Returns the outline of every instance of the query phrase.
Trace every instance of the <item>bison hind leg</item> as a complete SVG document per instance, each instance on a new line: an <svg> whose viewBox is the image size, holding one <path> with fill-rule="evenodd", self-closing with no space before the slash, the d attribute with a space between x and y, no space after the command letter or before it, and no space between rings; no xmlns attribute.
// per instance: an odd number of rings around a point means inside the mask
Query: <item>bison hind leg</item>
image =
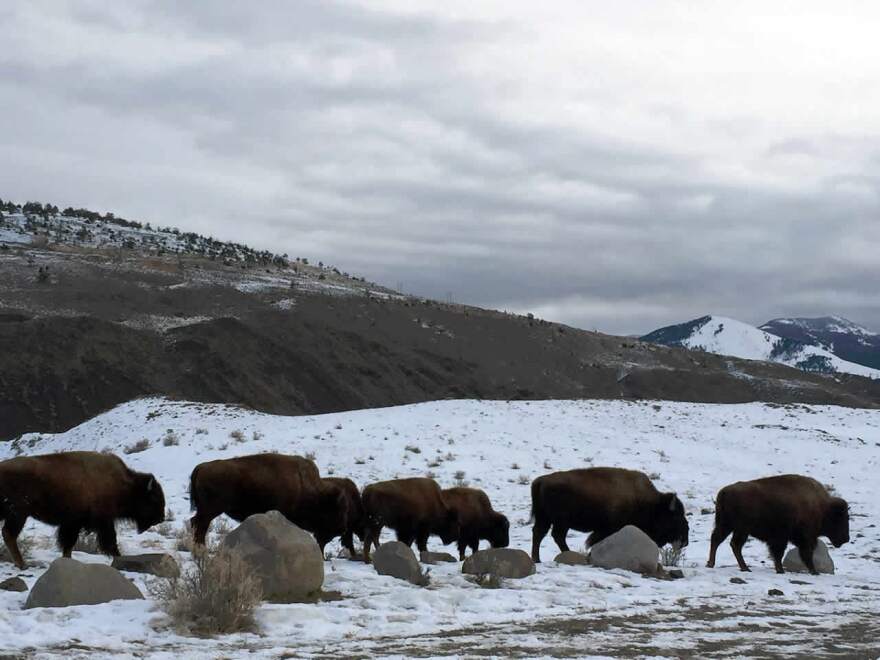
<svg viewBox="0 0 880 660"><path fill-rule="evenodd" d="M206 541L206 536L211 523L217 515L207 515L198 510L190 521L190 525L193 532L193 541L195 545L204 546Z"/></svg>
<svg viewBox="0 0 880 660"><path fill-rule="evenodd" d="M771 539L767 544L771 557L773 560L776 573L783 574L784 570L782 562L787 543L787 539Z"/></svg>
<svg viewBox="0 0 880 660"><path fill-rule="evenodd" d="M742 553L742 549L748 538L748 533L738 531L734 533L730 544L734 555L738 563L740 570L744 572L749 572L750 570L744 560Z"/></svg>
<svg viewBox="0 0 880 660"><path fill-rule="evenodd" d="M27 519L7 516L5 522L2 533L4 542L15 565L20 569L25 569L25 564L17 543L17 539Z"/></svg>
<svg viewBox="0 0 880 660"><path fill-rule="evenodd" d="M551 523L541 518L536 516L532 534L532 560L536 563L540 563L540 546L542 541L549 531L551 526Z"/></svg>
<svg viewBox="0 0 880 660"><path fill-rule="evenodd" d="M711 536L710 545L710 554L706 566L713 569L715 567L717 550L719 546L727 537L730 533L730 530L719 524L717 520Z"/></svg>

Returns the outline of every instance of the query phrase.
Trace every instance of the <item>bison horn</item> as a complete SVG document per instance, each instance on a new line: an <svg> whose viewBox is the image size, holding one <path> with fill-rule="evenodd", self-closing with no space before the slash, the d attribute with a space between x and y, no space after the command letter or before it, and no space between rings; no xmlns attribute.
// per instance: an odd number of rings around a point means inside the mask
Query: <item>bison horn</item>
<svg viewBox="0 0 880 660"><path fill-rule="evenodd" d="M675 512L676 508L676 504L678 497L673 494L670 500L670 509L669 507L670 512Z"/></svg>
<svg viewBox="0 0 880 660"><path fill-rule="evenodd" d="M148 492L152 491L155 481L154 477L151 474L147 485L147 490Z"/></svg>

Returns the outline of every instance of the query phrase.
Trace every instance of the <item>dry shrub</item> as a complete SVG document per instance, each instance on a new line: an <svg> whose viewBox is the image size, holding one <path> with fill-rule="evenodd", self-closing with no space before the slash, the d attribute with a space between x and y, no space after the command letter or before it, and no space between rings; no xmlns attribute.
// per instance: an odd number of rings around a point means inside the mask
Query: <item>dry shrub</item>
<svg viewBox="0 0 880 660"><path fill-rule="evenodd" d="M144 438L135 443L124 448L123 451L126 454L131 454L138 453L144 451L150 447L150 442L148 439Z"/></svg>
<svg viewBox="0 0 880 660"><path fill-rule="evenodd" d="M78 551L90 554L102 554L98 546L97 535L93 532L81 532L73 549L74 551Z"/></svg>
<svg viewBox="0 0 880 660"><path fill-rule="evenodd" d="M671 566L676 567L681 566L681 564L685 554L685 548L677 545L678 544L670 544L661 548L660 561L662 566Z"/></svg>
<svg viewBox="0 0 880 660"><path fill-rule="evenodd" d="M234 551L217 548L194 554L192 566L179 577L166 580L158 580L150 584L150 593L160 604L178 630L192 634L206 636L256 630L254 613L262 598L261 583L247 563Z"/></svg>

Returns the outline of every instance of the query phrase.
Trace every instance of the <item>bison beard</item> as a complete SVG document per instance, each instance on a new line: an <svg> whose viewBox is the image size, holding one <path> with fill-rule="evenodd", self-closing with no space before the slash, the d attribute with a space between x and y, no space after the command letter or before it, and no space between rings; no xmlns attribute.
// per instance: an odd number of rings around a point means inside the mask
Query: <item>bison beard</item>
<svg viewBox="0 0 880 660"><path fill-rule="evenodd" d="M356 534L362 543L365 538L365 516L360 492L356 485L350 478L328 477L322 480L339 489L343 492L346 499L347 514L344 526L336 530L332 530L332 536L322 543L322 539L317 539L323 553L325 544L337 536L341 536L341 543L349 552L351 557L355 558L355 551L352 537Z"/></svg>
<svg viewBox="0 0 880 660"><path fill-rule="evenodd" d="M814 479L798 475L782 475L731 484L721 489L716 498L715 526L711 537L710 552L707 567L715 567L717 549L727 536L733 533L730 545L741 571L750 571L742 556L742 549L750 535L766 543L774 562L776 573L783 573L782 559L789 541L796 546L804 564L812 574L817 574L813 560L813 554L819 536L826 536L836 548L849 541L849 525L848 506L845 500L830 496L824 486Z"/></svg>
<svg viewBox="0 0 880 660"><path fill-rule="evenodd" d="M259 454L228 459L211 461L197 465L190 476L190 501L195 514L191 520L195 544L204 545L210 523L219 515L224 514L239 522L251 515L277 510L293 523L314 534L321 548L335 536L347 530L347 498L344 490L335 484L321 479L317 468L313 461L302 457L277 454Z"/></svg>
<svg viewBox="0 0 880 660"><path fill-rule="evenodd" d="M532 515L534 520L532 558L536 562L540 562L540 543L552 527L552 536L561 551L569 550L566 539L569 529L591 533L587 545L593 545L627 525L638 526L660 546L673 542L683 546L687 545L689 528L682 503L674 493L659 493L647 476L640 472L618 468L587 468L554 473L538 477L532 484Z"/></svg>
<svg viewBox="0 0 880 660"><path fill-rule="evenodd" d="M509 546L509 520L503 515L493 510L490 500L483 490L471 488L457 487L441 491L443 499L451 509L455 511L459 524L458 547L460 560L464 560L466 547L470 547L473 552L478 552L480 540L486 540L495 548Z"/></svg>
<svg viewBox="0 0 880 660"><path fill-rule="evenodd" d="M427 539L432 534L439 535L444 544L454 542L459 536L459 527L455 511L446 505L440 488L434 480L426 478L410 478L386 481L368 485L363 492L363 501L367 530L364 545L364 561L369 563L370 544L378 548L382 528L386 526L395 530L397 539L410 546L415 540L420 551L427 551Z"/></svg>
<svg viewBox="0 0 880 660"><path fill-rule="evenodd" d="M119 556L115 527L115 522L120 519L134 521L139 533L164 520L165 502L162 488L152 475L132 471L116 456L92 452L64 452L56 454L14 458L0 463L0 519L4 520L3 539L15 564L20 568L25 567L17 542L18 535L29 517L59 528L56 536L64 557L70 557L81 530L96 532L100 551L112 556Z"/></svg>

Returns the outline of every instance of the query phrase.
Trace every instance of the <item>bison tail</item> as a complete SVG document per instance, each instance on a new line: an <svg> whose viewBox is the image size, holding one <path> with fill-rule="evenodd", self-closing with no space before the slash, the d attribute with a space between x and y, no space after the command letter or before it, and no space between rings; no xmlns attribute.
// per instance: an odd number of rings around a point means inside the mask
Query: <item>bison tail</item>
<svg viewBox="0 0 880 660"><path fill-rule="evenodd" d="M530 513L529 524L535 523L536 514L540 497L540 479L535 479L531 485L531 509Z"/></svg>
<svg viewBox="0 0 880 660"><path fill-rule="evenodd" d="M196 484L195 484L197 476L198 466L196 466L193 470L190 476L189 488L188 492L190 503L190 510L194 512L197 508L197 504L195 496L196 488Z"/></svg>

